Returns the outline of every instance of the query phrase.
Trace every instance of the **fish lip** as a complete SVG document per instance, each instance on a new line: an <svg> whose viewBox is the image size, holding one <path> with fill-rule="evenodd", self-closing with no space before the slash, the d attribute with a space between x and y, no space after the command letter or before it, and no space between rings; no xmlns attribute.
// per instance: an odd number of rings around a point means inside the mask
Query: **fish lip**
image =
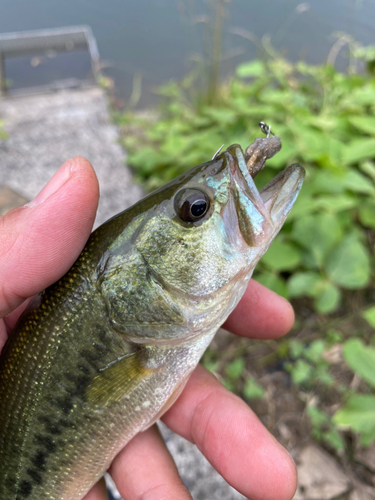
<svg viewBox="0 0 375 500"><path fill-rule="evenodd" d="M296 163L291 165L279 173L272 179L259 191L254 182L253 178L259 172L250 172L245 161L245 156L240 146L234 145L226 150L232 158L231 165L231 169L234 180L239 182L242 189L245 194L252 202L258 210L271 224L283 222L290 211L297 197L302 185L305 175L305 171L303 167Z"/></svg>
<svg viewBox="0 0 375 500"><path fill-rule="evenodd" d="M305 169L300 165L295 163L283 170L267 183L259 192L262 201L273 222L279 225L283 223L292 208L302 186L305 176Z"/></svg>
<svg viewBox="0 0 375 500"><path fill-rule="evenodd" d="M239 228L243 239L249 247L263 247L269 243L280 229L291 209L301 188L305 173L304 168L297 164L292 165L274 177L264 188L259 191L254 182L253 176L257 171L250 172L241 148L237 145L232 145L226 152L231 174L231 185Z"/></svg>

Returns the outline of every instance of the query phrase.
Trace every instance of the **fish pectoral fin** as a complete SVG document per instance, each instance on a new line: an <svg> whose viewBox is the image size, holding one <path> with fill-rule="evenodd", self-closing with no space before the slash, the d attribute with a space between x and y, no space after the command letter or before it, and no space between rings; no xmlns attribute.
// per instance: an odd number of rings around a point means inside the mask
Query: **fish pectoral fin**
<svg viewBox="0 0 375 500"><path fill-rule="evenodd" d="M155 371L144 366L139 351L128 354L114 361L101 370L93 379L87 390L87 400L89 404L97 406L107 406L121 400L147 378Z"/></svg>

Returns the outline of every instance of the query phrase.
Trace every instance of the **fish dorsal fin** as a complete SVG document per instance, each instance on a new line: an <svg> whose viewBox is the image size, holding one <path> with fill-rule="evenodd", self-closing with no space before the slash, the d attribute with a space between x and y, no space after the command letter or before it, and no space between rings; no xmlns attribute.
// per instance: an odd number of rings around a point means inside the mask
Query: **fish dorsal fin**
<svg viewBox="0 0 375 500"><path fill-rule="evenodd" d="M89 403L98 406L106 406L119 401L128 395L143 381L152 375L155 370L145 367L139 351L135 351L127 354L110 363L105 367L101 369L97 375L93 379L87 390L87 398Z"/></svg>

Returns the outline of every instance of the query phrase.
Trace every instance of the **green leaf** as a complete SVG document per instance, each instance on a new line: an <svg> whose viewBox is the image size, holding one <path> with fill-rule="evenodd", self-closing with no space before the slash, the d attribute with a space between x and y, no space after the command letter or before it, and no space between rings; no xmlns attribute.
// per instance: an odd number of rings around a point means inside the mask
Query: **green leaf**
<svg viewBox="0 0 375 500"><path fill-rule="evenodd" d="M313 434L315 438L319 441L324 441L334 448L338 450L343 450L345 447L345 443L339 431L335 428L331 419L326 413L321 410L316 406L307 406L307 413L312 423L313 427Z"/></svg>
<svg viewBox="0 0 375 500"><path fill-rule="evenodd" d="M365 346L361 340L357 339L350 339L344 344L343 353L345 360L352 370L360 376L364 380L372 386L375 387L375 349Z"/></svg>
<svg viewBox="0 0 375 500"><path fill-rule="evenodd" d="M321 277L318 273L312 272L301 272L299 273L294 273L288 281L287 286L288 292L290 298L304 296L308 296L312 297L315 296L314 290L321 279Z"/></svg>
<svg viewBox="0 0 375 500"><path fill-rule="evenodd" d="M344 175L341 173L340 175L326 170L327 169L323 169L315 172L312 178L311 186L314 193L322 194L323 193L328 193L339 194L343 192L345 188L343 184Z"/></svg>
<svg viewBox="0 0 375 500"><path fill-rule="evenodd" d="M375 306L372 306L361 314L366 320L370 325L371 327L375 329Z"/></svg>
<svg viewBox="0 0 375 500"><path fill-rule="evenodd" d="M245 398L249 400L252 399L258 398L262 398L265 392L265 391L262 386L261 386L252 378L248 378L245 382L243 390L243 394Z"/></svg>
<svg viewBox="0 0 375 500"><path fill-rule="evenodd" d="M349 119L350 123L356 127L358 129L363 132L373 135L375 135L375 117L371 116L350 116Z"/></svg>
<svg viewBox="0 0 375 500"><path fill-rule="evenodd" d="M238 66L236 70L236 75L241 78L255 77L259 77L265 74L265 67L263 62L257 59L254 60L250 62L244 63L243 63Z"/></svg>
<svg viewBox="0 0 375 500"><path fill-rule="evenodd" d="M207 361L202 361L203 366L209 371L213 372L217 369L218 365L218 362L214 360L209 360Z"/></svg>
<svg viewBox="0 0 375 500"><path fill-rule="evenodd" d="M234 109L227 108L211 107L207 107L202 110L204 115L208 116L214 121L226 126L232 124L236 120L238 116Z"/></svg>
<svg viewBox="0 0 375 500"><path fill-rule="evenodd" d="M355 235L348 235L337 245L330 251L327 257L325 267L328 275L333 282L338 285L348 289L356 289L364 287L368 284L370 277L370 262L367 250L361 242L357 239Z"/></svg>
<svg viewBox="0 0 375 500"><path fill-rule="evenodd" d="M227 365L225 369L225 372L228 377L233 380L236 380L240 378L243 372L245 367L245 363L243 358L238 358Z"/></svg>
<svg viewBox="0 0 375 500"><path fill-rule="evenodd" d="M345 165L347 165L358 162L358 161L367 159L371 159L375 157L375 139L366 138L362 138L353 140L346 146L343 157L343 161Z"/></svg>
<svg viewBox="0 0 375 500"><path fill-rule="evenodd" d="M375 163L371 161L363 161L359 166L361 170L375 181Z"/></svg>
<svg viewBox="0 0 375 500"><path fill-rule="evenodd" d="M332 420L340 427L345 428L351 428L362 435L361 441L363 445L369 446L375 438L375 396L355 394L351 396L343 408L337 411Z"/></svg>
<svg viewBox="0 0 375 500"><path fill-rule="evenodd" d="M302 342L295 339L291 339L289 342L289 353L292 358L293 359L297 359L301 357L302 357L305 346Z"/></svg>
<svg viewBox="0 0 375 500"><path fill-rule="evenodd" d="M375 87L370 83L360 87L354 90L346 97L346 103L343 103L344 107L347 102L349 108L351 108L354 106L373 105L375 101Z"/></svg>
<svg viewBox="0 0 375 500"><path fill-rule="evenodd" d="M308 363L303 360L299 359L294 365L290 364L286 365L291 374L292 379L295 384L299 385L304 383L310 380L312 375L312 366Z"/></svg>
<svg viewBox="0 0 375 500"><path fill-rule="evenodd" d="M313 341L304 351L304 357L314 363L318 363L322 358L325 348L325 344L323 340L319 339L320 340Z"/></svg>
<svg viewBox="0 0 375 500"><path fill-rule="evenodd" d="M315 209L321 209L326 210L333 213L337 213L341 211L347 210L357 206L358 202L356 198L353 196L343 194L336 196L321 196L315 199Z"/></svg>
<svg viewBox="0 0 375 500"><path fill-rule="evenodd" d="M339 289L335 285L331 283L326 281L323 285L321 292L318 292L315 300L314 304L316 311L322 314L327 314L333 312L339 305L341 298L341 293Z"/></svg>
<svg viewBox="0 0 375 500"><path fill-rule="evenodd" d="M373 183L365 176L355 170L350 170L345 176L343 180L343 185L349 190L356 192L362 193L366 193L371 195L375 195L375 189Z"/></svg>
<svg viewBox="0 0 375 500"><path fill-rule="evenodd" d="M359 209L358 213L361 224L366 227L370 227L375 229L375 204L367 203L369 204L364 204L359 207Z"/></svg>
<svg viewBox="0 0 375 500"><path fill-rule="evenodd" d="M293 226L292 234L292 238L308 250L312 255L317 265L321 266L328 251L341 237L342 234L341 229L336 217L327 213L323 213L321 214L304 216L296 220Z"/></svg>
<svg viewBox="0 0 375 500"><path fill-rule="evenodd" d="M277 275L271 272L256 273L255 280L257 281L266 287L286 298L288 297L287 290L284 279Z"/></svg>
<svg viewBox="0 0 375 500"><path fill-rule="evenodd" d="M221 380L225 388L232 392L234 392L235 388L233 382L225 378Z"/></svg>
<svg viewBox="0 0 375 500"><path fill-rule="evenodd" d="M296 268L300 262L301 259L300 254L296 248L291 244L282 242L278 237L272 244L265 255L262 257L262 262L266 264L271 268L278 271L292 270Z"/></svg>

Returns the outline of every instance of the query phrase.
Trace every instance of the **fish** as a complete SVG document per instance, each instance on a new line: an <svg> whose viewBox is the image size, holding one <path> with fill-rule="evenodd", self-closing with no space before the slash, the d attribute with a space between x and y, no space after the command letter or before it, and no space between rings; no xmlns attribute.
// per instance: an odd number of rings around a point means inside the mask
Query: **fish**
<svg viewBox="0 0 375 500"><path fill-rule="evenodd" d="M253 178L281 147L280 138L273 136L255 140L244 152L239 145L232 145L209 161L190 170L105 223L93 232L75 264L61 279L33 299L9 338L0 357L0 499L5 500L80 500L103 475L121 449L138 433L153 425L178 397L190 375L218 329L238 303L246 288L255 266L279 231L292 207L301 188L305 173L302 166L293 164L278 174L258 192Z"/></svg>

